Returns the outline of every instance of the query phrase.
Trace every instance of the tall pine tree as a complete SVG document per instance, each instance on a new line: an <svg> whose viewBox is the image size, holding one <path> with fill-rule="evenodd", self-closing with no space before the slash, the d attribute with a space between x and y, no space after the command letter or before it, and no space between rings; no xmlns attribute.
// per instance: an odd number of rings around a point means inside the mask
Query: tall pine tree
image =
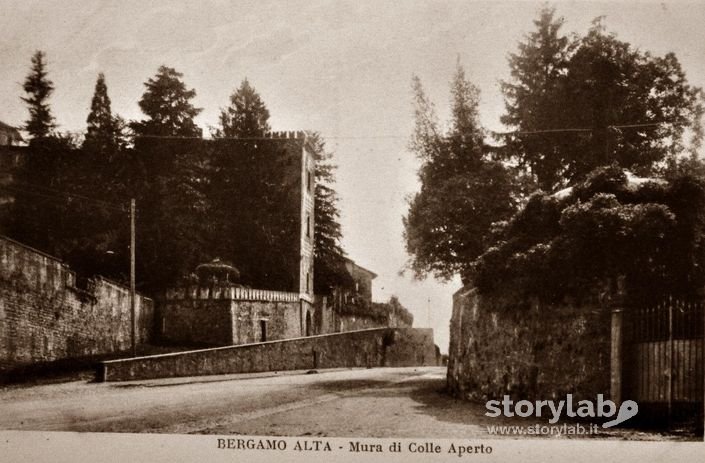
<svg viewBox="0 0 705 463"><path fill-rule="evenodd" d="M27 95L21 99L27 104L30 116L25 124L25 128L32 138L43 138L49 136L51 132L56 126L47 101L53 92L54 88L53 82L47 78L45 55L44 51L36 51L31 60L32 64L31 70L23 84L23 88Z"/></svg>
<svg viewBox="0 0 705 463"><path fill-rule="evenodd" d="M138 271L147 289L156 291L172 285L181 276L188 273L205 260L207 251L206 240L208 226L207 213L208 207L203 186L206 180L204 147L201 138L202 132L193 119L202 111L191 103L197 92L188 88L182 80L183 75L171 67L161 66L156 75L145 83L146 90L139 102L140 108L147 118L130 124L135 134L134 148L136 164L130 179L137 202L138 211L137 232L140 237L137 251L140 256Z"/></svg>
<svg viewBox="0 0 705 463"><path fill-rule="evenodd" d="M327 295L336 287L352 287L354 282L345 267L345 253L341 245L342 231L339 221L340 215L338 204L338 197L335 189L335 171L337 166L332 163L333 154L326 150L323 138L317 133L311 133L308 137L309 147L315 155L314 227L314 290L316 294Z"/></svg>
<svg viewBox="0 0 705 463"><path fill-rule="evenodd" d="M178 72L173 68L161 65L156 75L148 80L145 84L146 90L139 102L139 106L147 118L141 121L135 121L131 125L137 136L193 137L201 137L203 131L196 125L194 118L203 110L194 106L191 101L196 95L195 89L188 89L182 80L183 74Z"/></svg>
<svg viewBox="0 0 705 463"><path fill-rule="evenodd" d="M113 115L111 107L111 101L107 92L107 87L104 74L99 73L91 103L91 110L87 118L87 129L84 143L84 147L101 151L115 151L122 143L122 123L120 118Z"/></svg>
<svg viewBox="0 0 705 463"><path fill-rule="evenodd" d="M534 21L536 30L527 35L526 41L519 45L519 52L510 55L509 62L512 80L501 83L506 103L506 114L500 119L504 124L527 134L507 138L506 152L521 162L534 177L539 186L548 192L558 183L566 162L563 152L566 144L574 143L577 138L568 133L546 134L538 135L530 132L545 129L558 129L568 127L562 117L562 111L557 111L556 101L560 98L561 86L566 72L570 50L573 45L566 36L561 33L564 19L555 17L555 9L546 7L542 9L538 19Z"/></svg>
<svg viewBox="0 0 705 463"><path fill-rule="evenodd" d="M240 87L231 94L229 106L221 110L220 117L220 126L213 135L217 138L240 138L261 137L267 132L271 131L268 121L270 116L269 112L261 98L254 88L250 85L248 80L244 79L241 84Z"/></svg>

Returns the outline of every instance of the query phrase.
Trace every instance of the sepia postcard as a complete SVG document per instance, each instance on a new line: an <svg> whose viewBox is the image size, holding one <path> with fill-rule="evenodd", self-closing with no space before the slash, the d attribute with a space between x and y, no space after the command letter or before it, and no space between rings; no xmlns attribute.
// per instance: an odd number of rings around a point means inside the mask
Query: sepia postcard
<svg viewBox="0 0 705 463"><path fill-rule="evenodd" d="M705 450L705 4L697 1L552 1L417 0L408 2L327 0L0 1L0 462L146 461L381 461L704 461Z"/></svg>

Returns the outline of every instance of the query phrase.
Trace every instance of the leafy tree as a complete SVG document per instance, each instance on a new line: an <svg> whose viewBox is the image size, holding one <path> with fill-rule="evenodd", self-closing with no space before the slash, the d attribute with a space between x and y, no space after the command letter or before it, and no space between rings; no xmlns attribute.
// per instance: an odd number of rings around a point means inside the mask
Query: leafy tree
<svg viewBox="0 0 705 463"><path fill-rule="evenodd" d="M332 154L326 151L324 142L319 133L311 133L308 138L309 147L313 151L315 158L314 226L314 289L317 294L329 294L332 288L339 287L354 287L354 282L345 267L345 253L341 245L342 233L339 217L338 199L335 189L335 172L336 166L332 162Z"/></svg>
<svg viewBox="0 0 705 463"><path fill-rule="evenodd" d="M21 99L28 105L30 117L26 122L25 128L33 138L40 138L47 137L56 126L48 103L48 99L52 94L54 89L53 82L48 79L46 68L45 53L41 51L36 51L31 60L32 64L31 71L24 81L23 88L27 95Z"/></svg>
<svg viewBox="0 0 705 463"><path fill-rule="evenodd" d="M270 116L269 112L261 98L254 88L249 83L245 78L237 90L232 93L230 97L230 105L226 108L222 109L220 115L220 126L213 135L217 138L237 138L260 137L265 133L271 131L268 121Z"/></svg>
<svg viewBox="0 0 705 463"><path fill-rule="evenodd" d="M146 90L139 102L139 106L148 119L133 122L131 126L138 136L166 136L189 137L201 137L203 131L195 124L194 119L203 109L194 107L191 101L196 95L195 90L187 88L182 80L183 74L170 67L160 66L156 75L148 80L145 84Z"/></svg>
<svg viewBox="0 0 705 463"><path fill-rule="evenodd" d="M519 53L510 56L511 81L503 84L507 112L502 121L519 132L507 136L506 155L518 160L530 170L544 190L551 191L582 179L596 167L608 165L615 161L622 167L647 175L662 167L663 162L683 151L683 135L689 127L700 137L701 89L689 85L680 64L674 54L656 57L636 49L605 31L600 18L596 20L586 36L570 39L560 34L562 19L555 19L553 9L544 9L535 23L537 27L519 47Z"/></svg>
<svg viewBox="0 0 705 463"><path fill-rule="evenodd" d="M467 281L471 275L471 262L484 252L490 241L493 222L507 219L515 211L514 187L508 170L499 162L491 159L489 148L484 143L484 133L478 122L478 89L466 80L463 68L459 64L451 85L451 118L449 131L443 133L439 127L433 106L426 96L418 78L414 78L415 110L416 127L410 146L422 162L419 172L422 190L411 199L408 213L404 220L406 247L412 257L411 268L418 278L430 272L437 277L448 279L458 272Z"/></svg>

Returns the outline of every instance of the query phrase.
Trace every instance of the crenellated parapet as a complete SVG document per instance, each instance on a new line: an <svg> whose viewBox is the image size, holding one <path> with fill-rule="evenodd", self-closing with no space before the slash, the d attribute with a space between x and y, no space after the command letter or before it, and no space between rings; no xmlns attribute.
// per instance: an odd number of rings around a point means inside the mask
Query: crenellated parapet
<svg viewBox="0 0 705 463"><path fill-rule="evenodd" d="M279 139L301 140L305 140L306 136L306 131L271 131L273 132L268 132L264 134L264 138Z"/></svg>

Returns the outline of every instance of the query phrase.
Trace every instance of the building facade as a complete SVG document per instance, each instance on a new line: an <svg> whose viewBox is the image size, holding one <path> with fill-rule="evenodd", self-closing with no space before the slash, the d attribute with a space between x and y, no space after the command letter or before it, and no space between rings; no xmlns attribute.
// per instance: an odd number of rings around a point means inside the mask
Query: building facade
<svg viewBox="0 0 705 463"><path fill-rule="evenodd" d="M22 142L23 140L19 131L19 130L1 121L0 122L0 146L13 146L18 144Z"/></svg>

